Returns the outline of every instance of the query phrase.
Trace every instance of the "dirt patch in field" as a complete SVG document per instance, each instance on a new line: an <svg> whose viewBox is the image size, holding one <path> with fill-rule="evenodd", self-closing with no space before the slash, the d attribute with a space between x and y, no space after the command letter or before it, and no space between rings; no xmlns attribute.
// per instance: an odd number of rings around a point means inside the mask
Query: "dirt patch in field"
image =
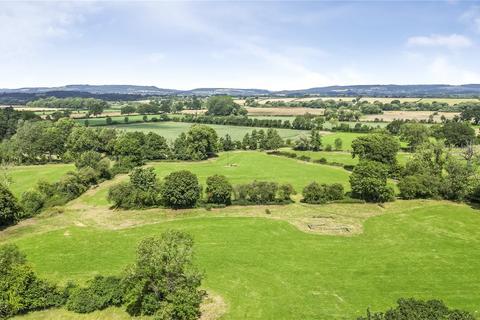
<svg viewBox="0 0 480 320"><path fill-rule="evenodd" d="M430 116L434 114L434 112L428 111L386 111L382 114L372 115L365 115L361 117L361 120L370 121L374 121L375 119L379 119L385 122L390 122L396 119L411 120L428 120ZM434 117L434 122L440 122L442 115L448 119L452 119L455 115L459 115L459 113L451 112L438 112Z"/></svg>
<svg viewBox="0 0 480 320"><path fill-rule="evenodd" d="M220 319L226 312L228 308L226 303L220 295L208 292L202 303L200 307L201 315L199 319L202 320L213 320Z"/></svg>

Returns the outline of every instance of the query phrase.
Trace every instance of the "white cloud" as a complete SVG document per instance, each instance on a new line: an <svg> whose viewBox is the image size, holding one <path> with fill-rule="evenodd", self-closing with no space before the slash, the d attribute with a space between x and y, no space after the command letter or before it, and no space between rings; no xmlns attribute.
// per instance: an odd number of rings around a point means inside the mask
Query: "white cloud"
<svg viewBox="0 0 480 320"><path fill-rule="evenodd" d="M480 33L480 6L473 6L461 16L461 21L462 21L468 24L472 27L474 31Z"/></svg>
<svg viewBox="0 0 480 320"><path fill-rule="evenodd" d="M443 56L436 56L428 66L428 70L433 78L435 83L461 84L476 83L480 83L480 74L463 68L451 62L447 57Z"/></svg>
<svg viewBox="0 0 480 320"><path fill-rule="evenodd" d="M464 48L472 46L472 41L467 37L462 35L456 34L449 35L438 35L422 36L418 36L410 37L407 41L407 46L428 47L446 47L450 49Z"/></svg>

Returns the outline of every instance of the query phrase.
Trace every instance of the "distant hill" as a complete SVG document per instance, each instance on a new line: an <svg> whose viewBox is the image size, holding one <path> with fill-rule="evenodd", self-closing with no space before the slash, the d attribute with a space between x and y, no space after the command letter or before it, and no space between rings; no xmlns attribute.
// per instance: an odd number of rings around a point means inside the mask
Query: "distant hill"
<svg viewBox="0 0 480 320"><path fill-rule="evenodd" d="M154 86L119 85L69 85L58 87L37 87L13 89L0 89L0 96L22 95L24 97L31 95L32 99L39 96L96 96L111 97L111 99L123 99L128 95L145 97L146 96L183 95L188 95L207 96L214 95L249 96L305 96L312 95L316 96L355 97L359 96L400 98L403 97L480 97L480 84L453 85L437 84L431 85L363 85L318 87L298 90L292 90L272 91L252 88L248 89L240 88L199 88L188 90L165 89Z"/></svg>

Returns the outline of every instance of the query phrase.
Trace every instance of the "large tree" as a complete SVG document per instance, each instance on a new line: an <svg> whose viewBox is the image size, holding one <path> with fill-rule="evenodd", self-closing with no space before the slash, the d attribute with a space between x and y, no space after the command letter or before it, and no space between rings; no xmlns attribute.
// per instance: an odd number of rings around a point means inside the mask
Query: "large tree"
<svg viewBox="0 0 480 320"><path fill-rule="evenodd" d="M392 166L397 163L397 152L399 151L400 145L396 138L388 134L382 133L376 133L374 134L370 134L358 137L352 141L352 157L358 156L360 160L366 160L375 161Z"/></svg>
<svg viewBox="0 0 480 320"><path fill-rule="evenodd" d="M355 167L350 177L350 183L353 197L362 199L368 202L386 202L394 200L394 192L392 188L387 185L388 167L385 165L379 162L367 160L362 160Z"/></svg>
<svg viewBox="0 0 480 320"><path fill-rule="evenodd" d="M236 115L246 115L246 110L236 103L234 101L232 97L226 96L213 96L208 99L206 103L207 109L207 115L221 116Z"/></svg>
<svg viewBox="0 0 480 320"><path fill-rule="evenodd" d="M193 240L191 236L183 232L173 230L169 230L159 236L146 238L140 242L137 251L136 263L127 269L123 283L126 290L124 299L128 313L135 316L144 315L155 315L155 319L166 320L174 319L183 320L196 320L200 315L200 304L205 293L199 289L203 277L197 270L193 263Z"/></svg>
<svg viewBox="0 0 480 320"><path fill-rule="evenodd" d="M201 195L201 185L199 184L197 176L189 171L183 170L181 171L173 172L164 178L164 182L162 188L162 196L165 205L174 208L190 208L195 206Z"/></svg>
<svg viewBox="0 0 480 320"><path fill-rule="evenodd" d="M15 223L19 218L21 214L21 209L16 199L9 189L2 183L0 183L0 226L6 226Z"/></svg>

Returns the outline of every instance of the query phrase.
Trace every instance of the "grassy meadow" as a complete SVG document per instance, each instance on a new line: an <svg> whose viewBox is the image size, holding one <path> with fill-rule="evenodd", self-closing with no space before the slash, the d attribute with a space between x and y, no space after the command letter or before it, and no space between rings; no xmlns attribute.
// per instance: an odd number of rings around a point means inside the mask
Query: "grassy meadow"
<svg viewBox="0 0 480 320"><path fill-rule="evenodd" d="M49 182L54 182L58 180L69 171L75 170L75 166L72 164L49 164L45 165L17 166L8 169L8 176L11 178L12 182L9 187L14 194L18 197L24 192L33 189L39 181L43 180Z"/></svg>
<svg viewBox="0 0 480 320"><path fill-rule="evenodd" d="M225 175L233 185L250 182L254 180L259 180L274 181L280 183L290 183L299 194L307 184L313 181L321 183L332 183L337 182L343 184L346 189L350 188L348 180L349 173L342 168L303 162L293 159L268 155L264 153L253 151L241 151L239 152L231 152L221 153L218 157L206 161L196 162L156 162L148 164L154 167L158 177L162 178L172 172L180 170L189 170L198 176L201 184L205 186L206 178L211 175L218 174ZM79 199L86 204L93 205L108 205L107 197L108 191L108 187L101 186L93 192L86 194ZM124 175L115 180L117 181L124 180ZM115 182L111 182L105 185L109 186Z"/></svg>
<svg viewBox="0 0 480 320"><path fill-rule="evenodd" d="M271 215L265 215L263 207L235 207L206 211L202 209L174 211L170 210L123 211L75 209L75 205L65 208L63 215L46 215L13 230L7 230L9 242L14 242L24 251L38 273L43 277L64 283L69 280L84 281L96 274L120 274L126 265L133 261L135 246L145 236L158 234L168 228L180 229L191 233L195 238L196 261L205 274L204 288L221 295L229 308L222 319L352 319L364 313L367 307L377 311L392 306L398 297L440 298L453 307L466 309L479 315L480 283L472 280L480 277L480 253L477 249L480 244L480 217L477 211L467 206L440 201L397 201L382 208L376 205L337 204L318 206L296 204L271 208ZM306 233L295 222L320 218L330 221L336 221L341 225L351 223L360 225L359 233L349 236ZM17 318L34 319L122 319L126 316L121 310L114 308L82 316L60 310L50 310Z"/></svg>

